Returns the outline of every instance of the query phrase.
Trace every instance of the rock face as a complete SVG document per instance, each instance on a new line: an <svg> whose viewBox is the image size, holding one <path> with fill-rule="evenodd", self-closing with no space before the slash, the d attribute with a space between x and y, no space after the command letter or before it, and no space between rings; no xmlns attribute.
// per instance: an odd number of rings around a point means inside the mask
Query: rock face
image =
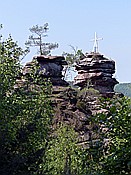
<svg viewBox="0 0 131 175"><path fill-rule="evenodd" d="M36 56L32 59L34 60L38 60L37 61L40 67L39 72L40 72L42 77L45 78L50 78L51 81L53 86L66 86L69 84L61 78L64 76L62 75L63 65L67 65L67 64L64 57L62 56L46 56L42 55L40 56ZM28 62L25 66L23 70L23 75L26 75L30 73L30 69L33 63L33 60L32 62Z"/></svg>
<svg viewBox="0 0 131 175"><path fill-rule="evenodd" d="M79 144L84 146L88 146L90 140L97 140L97 135L95 132L96 125L90 122L92 117L98 112L103 112L99 104L99 97L104 94L108 97L115 94L113 89L114 85L118 83L115 78L112 77L115 72L115 62L104 57L100 54L96 53L92 53L84 56L79 62L76 66L76 70L78 71L78 75L75 78L75 85L82 87L80 88L71 88L66 81L62 80L62 75L63 65L67 64L63 56L37 56L32 59L36 60L39 64L40 68L39 68L38 72L40 72L43 78L50 78L53 86L52 88L51 101L52 106L54 110L54 116L52 126L53 131L56 129L58 124L62 122L72 126L78 134L79 140ZM23 76L30 74L31 67L35 66L32 61L26 64L23 70ZM87 85L88 82L88 87Z"/></svg>
<svg viewBox="0 0 131 175"><path fill-rule="evenodd" d="M55 87L55 89L53 89L53 99L52 104L54 108L54 110L53 127L52 127L55 131L55 129L60 122L64 123L73 127L74 129L78 134L78 140L79 145L83 145L84 146L88 145L90 139L91 140L96 140L97 136L94 132L93 130L95 130L92 128L96 127L95 124L93 125L90 124L91 119L94 109L93 109L94 107L96 111L97 99L96 95L97 96L99 96L99 95L96 90L90 90L90 89L85 91L81 90L73 89L69 87Z"/></svg>
<svg viewBox="0 0 131 175"><path fill-rule="evenodd" d="M100 112L101 113L106 112L101 107L99 99L101 96L106 97L112 97L116 95L117 95L114 91L114 85L118 83L116 79L112 77L115 72L115 62L112 60L106 58L102 55L98 53L92 53L84 56L79 62L76 66L76 70L78 71L78 75L75 78L74 86L75 85L80 87L82 88L59 87L61 88L56 87L56 89L53 89L53 104L55 111L54 119L53 124L53 128L55 128L56 127L58 123L63 122L74 127L74 129L78 134L79 142L78 140L79 145L81 145L88 148L90 140L91 141L95 142L94 143L98 140L99 136L96 132L97 125L96 124L91 122L93 116Z"/></svg>
<svg viewBox="0 0 131 175"><path fill-rule="evenodd" d="M84 58L82 58L76 66L76 70L78 71L78 75L75 78L74 85L81 86L79 87L83 87L87 86L87 84L93 87L94 89L99 90L99 91L101 94L105 94L114 92L114 86L119 82L114 78L112 77L115 72L115 63L113 60L109 59L106 58L102 55L98 53L89 53L91 54L86 54Z"/></svg>

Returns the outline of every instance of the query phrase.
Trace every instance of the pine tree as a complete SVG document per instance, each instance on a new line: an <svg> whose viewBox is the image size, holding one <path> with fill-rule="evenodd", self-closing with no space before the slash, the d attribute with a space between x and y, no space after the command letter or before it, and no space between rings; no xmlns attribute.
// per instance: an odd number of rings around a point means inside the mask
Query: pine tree
<svg viewBox="0 0 131 175"><path fill-rule="evenodd" d="M29 36L29 40L25 43L27 46L32 46L30 47L36 46L34 47L39 47L38 53L40 53L40 55L46 55L50 54L52 49L58 48L58 44L56 43L47 43L43 41L43 38L48 36L47 35L46 33L47 33L49 29L48 27L48 23L46 23L42 26L40 26L36 25L29 29L32 34L33 32L33 34Z"/></svg>

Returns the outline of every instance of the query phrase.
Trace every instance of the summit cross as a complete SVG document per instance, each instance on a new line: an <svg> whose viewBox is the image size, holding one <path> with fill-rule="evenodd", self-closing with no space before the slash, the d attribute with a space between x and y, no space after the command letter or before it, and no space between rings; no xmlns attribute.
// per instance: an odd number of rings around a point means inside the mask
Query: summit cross
<svg viewBox="0 0 131 175"><path fill-rule="evenodd" d="M103 38L99 38L97 37L97 33L95 31L95 38L90 41L94 41L93 50L92 52L97 53L98 53L98 42L99 40L103 40Z"/></svg>

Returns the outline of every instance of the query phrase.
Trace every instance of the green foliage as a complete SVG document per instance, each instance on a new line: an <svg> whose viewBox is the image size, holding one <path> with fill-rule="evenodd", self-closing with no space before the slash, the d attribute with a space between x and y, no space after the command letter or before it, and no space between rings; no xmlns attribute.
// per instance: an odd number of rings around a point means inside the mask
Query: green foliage
<svg viewBox="0 0 131 175"><path fill-rule="evenodd" d="M64 124L58 127L58 129L54 133L51 140L49 144L49 147L46 153L46 163L47 169L46 171L48 175L63 175L61 174L68 175L81 175L82 171L82 167L81 165L82 163L80 157L82 156L80 147L77 145L78 139L78 137L76 133L72 127Z"/></svg>
<svg viewBox="0 0 131 175"><path fill-rule="evenodd" d="M131 123L131 116L130 99L125 98L125 97L121 98L115 97L116 98L112 99L101 100L102 108L107 112L103 113L99 113L95 118L95 122L99 124L99 130L96 132L99 132L101 140L100 139L101 145L101 149L103 152L102 156L100 158L101 164L103 165L101 170L101 174L108 174L106 175L112 174L114 175L119 174L123 174L121 175L127 174L131 174Z"/></svg>
<svg viewBox="0 0 131 175"><path fill-rule="evenodd" d="M40 164L45 151L48 139L48 132L50 124L52 110L50 105L49 96L51 90L51 86L49 82L45 82L40 88L37 84L39 81L38 76L34 74L34 69L31 74L32 80L30 82L27 76L23 86L19 87L19 84L17 84L16 79L19 78L21 71L21 67L20 63L19 58L26 53L12 40L11 36L4 42L0 42L0 105L0 175L13 175L17 174L21 175L25 174L40 174L41 171L39 167Z"/></svg>
<svg viewBox="0 0 131 175"><path fill-rule="evenodd" d="M86 98L90 97L94 97L99 96L100 92L99 94L99 91L98 91L93 88L90 88L86 87L82 89L78 92L78 97L84 100L85 99L86 101Z"/></svg>
<svg viewBox="0 0 131 175"><path fill-rule="evenodd" d="M47 43L43 42L43 38L47 36L46 34L49 29L48 27L48 23L46 23L42 26L40 26L36 25L29 29L31 33L35 34L36 35L31 35L30 34L29 39L25 44L28 46L32 46L30 47L36 46L34 47L39 47L38 53L40 53L40 55L46 55L50 54L51 50L57 48L58 48L58 44L56 42L55 44L51 43Z"/></svg>
<svg viewBox="0 0 131 175"><path fill-rule="evenodd" d="M90 140L87 145L87 146L82 147L82 145L79 145L78 136L78 135L72 127L64 124L60 126L59 126L55 133L54 133L50 142L49 141L49 146L46 153L46 160L43 165L41 165L44 170L44 174L53 175L80 175L96 175L100 174L102 166L99 162L100 154L99 149L100 151L100 145L97 145L98 141L94 141Z"/></svg>
<svg viewBox="0 0 131 175"><path fill-rule="evenodd" d="M89 108L89 104L90 102L95 100L97 96L98 97L100 96L99 91L96 90L92 88L91 88L86 87L78 91L77 97L78 101L77 99L77 105L76 103L77 108L78 108L84 112L87 113L91 114L90 113Z"/></svg>
<svg viewBox="0 0 131 175"><path fill-rule="evenodd" d="M83 58L84 54L83 54L82 50L78 50L78 49L70 45L71 49L72 47L73 53L68 53L64 52L63 55L63 57L64 55L68 65L67 66L64 71L64 76L65 78L68 74L69 73L71 72L69 71L74 71L74 69L73 69L76 64L78 63L81 58Z"/></svg>
<svg viewBox="0 0 131 175"><path fill-rule="evenodd" d="M64 52L63 55L64 56L66 57L66 60L69 66L73 66L77 63L79 62L79 61L84 55L82 51L83 50L79 50L73 46L70 45L71 49L72 47L73 53L68 53Z"/></svg>

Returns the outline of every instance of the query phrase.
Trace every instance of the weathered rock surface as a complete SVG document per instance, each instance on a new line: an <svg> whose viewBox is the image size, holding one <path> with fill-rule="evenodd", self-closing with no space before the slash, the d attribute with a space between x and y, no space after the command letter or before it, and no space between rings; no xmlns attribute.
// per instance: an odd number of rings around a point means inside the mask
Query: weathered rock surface
<svg viewBox="0 0 131 175"><path fill-rule="evenodd" d="M103 55L91 53L92 54L87 54L84 58L80 60L79 64L76 65L76 70L78 71L78 75L76 76L74 84L81 87L81 89L77 88L73 88L69 87L67 82L62 79L62 75L63 65L67 64L65 61L64 57L60 56L37 56L33 58L38 62L40 67L38 71L43 78L50 78L53 86L52 88L51 101L53 107L55 112L52 125L52 129L55 130L58 124L62 122L72 126L79 135L79 144L84 146L88 145L90 140L97 140L98 136L94 131L97 126L91 123L92 116L99 112L103 112L99 104L99 97L104 94L105 97L111 97L115 94L113 89L114 85L118 83L115 78L112 77L115 72L115 62L104 57ZM26 64L23 70L23 76L30 74L31 67L33 66L33 61Z"/></svg>
<svg viewBox="0 0 131 175"><path fill-rule="evenodd" d="M78 75L75 78L74 85L76 85L82 87L82 88L87 86L87 83L90 83L90 86L97 90L102 94L109 94L114 92L114 87L118 82L114 77L113 79L113 75L115 72L115 63L113 60L109 59L106 58L102 55L98 53L92 53L85 55L85 57L79 61L79 62L76 66L76 70L78 71Z"/></svg>
<svg viewBox="0 0 131 175"><path fill-rule="evenodd" d="M69 87L64 87L60 86L62 87L53 87L52 102L53 107L55 112L53 122L53 127L54 131L55 129L59 123L63 122L73 127L78 134L79 136L79 144L84 146L88 144L89 142L89 140L95 140L97 139L97 135L94 132L94 127L96 127L95 124L93 125L90 123L92 116L95 112L97 107L97 111L99 108L99 106L97 104L98 96L100 96L96 90L91 89L81 90L73 89Z"/></svg>
<svg viewBox="0 0 131 175"><path fill-rule="evenodd" d="M38 60L37 61L40 67L39 70L38 70L43 78L50 78L50 79L52 83L52 85L57 86L57 85L60 86L66 86L69 84L61 78L63 77L62 74L63 66L67 64L64 57L62 56L46 56L42 55L40 56L36 56L32 59L34 60ZM33 60L32 62L28 62L25 66L22 73L24 74L22 75L25 75L30 74L30 70L33 64Z"/></svg>

